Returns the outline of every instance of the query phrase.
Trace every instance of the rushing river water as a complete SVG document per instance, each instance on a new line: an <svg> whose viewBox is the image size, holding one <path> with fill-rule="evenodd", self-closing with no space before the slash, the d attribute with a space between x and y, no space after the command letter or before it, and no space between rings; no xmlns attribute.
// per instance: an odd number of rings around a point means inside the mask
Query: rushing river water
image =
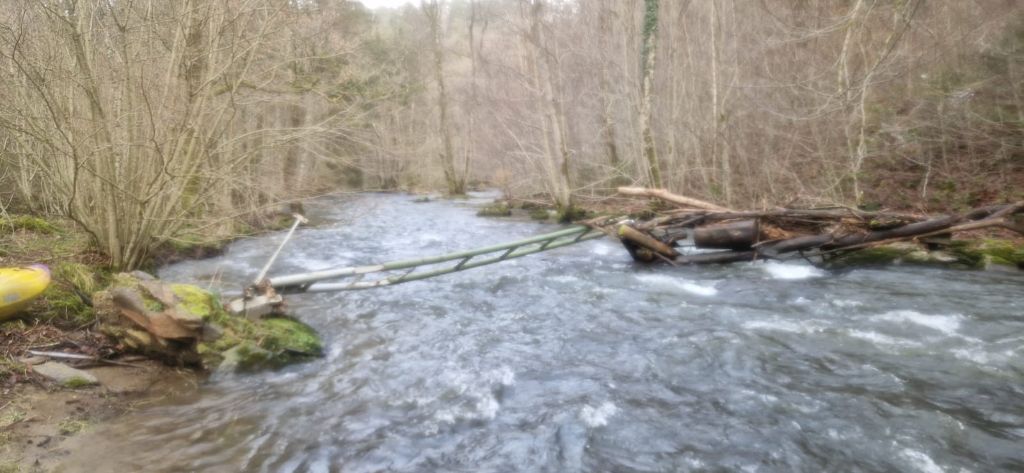
<svg viewBox="0 0 1024 473"><path fill-rule="evenodd" d="M292 296L288 302L296 314L323 334L325 358L273 372L212 377L195 394L142 409L83 435L63 471L443 472L854 471L986 472L1024 471L1024 277L1019 273L949 271L906 267L827 272L802 263L741 264L699 268L637 267L617 242L599 240L432 280L361 292ZM553 229L552 225L474 217L481 201L413 203L408 195L368 195L346 200L320 200L309 212L324 225L299 231L272 274L430 255L518 239ZM280 239L279 234L234 243L223 257L174 265L160 272L164 279L202 283L217 275L233 288L252 277Z"/></svg>

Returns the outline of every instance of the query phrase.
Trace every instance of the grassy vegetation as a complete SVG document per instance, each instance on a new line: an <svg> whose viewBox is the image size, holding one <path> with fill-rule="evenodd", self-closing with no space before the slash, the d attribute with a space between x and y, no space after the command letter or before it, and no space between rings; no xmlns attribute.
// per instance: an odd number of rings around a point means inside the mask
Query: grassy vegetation
<svg viewBox="0 0 1024 473"><path fill-rule="evenodd" d="M26 418L26 412L16 406L9 406L2 412L0 412L0 429L5 429L16 423L20 422Z"/></svg>
<svg viewBox="0 0 1024 473"><path fill-rule="evenodd" d="M25 375L27 372L27 366L12 359L0 355L0 383L16 375ZM0 423L0 427L2 427L2 423Z"/></svg>
<svg viewBox="0 0 1024 473"><path fill-rule="evenodd" d="M73 418L65 418L58 423L58 430L62 435L71 436L86 430L90 424L85 420Z"/></svg>
<svg viewBox="0 0 1024 473"><path fill-rule="evenodd" d="M0 218L0 231L13 231L24 230L39 234L54 234L59 232L58 228L48 221L42 218L28 215L15 215L5 218Z"/></svg>
<svg viewBox="0 0 1024 473"><path fill-rule="evenodd" d="M51 268L52 283L43 294L27 311L29 318L42 321L66 328L78 327L92 322L95 318L88 303L89 295L110 281L110 272L107 266L108 260L97 252L88 235L77 228L72 222L56 218L48 219L26 216L18 216L3 220L2 226L10 231L0 232L0 267L12 267L40 263L46 264Z"/></svg>

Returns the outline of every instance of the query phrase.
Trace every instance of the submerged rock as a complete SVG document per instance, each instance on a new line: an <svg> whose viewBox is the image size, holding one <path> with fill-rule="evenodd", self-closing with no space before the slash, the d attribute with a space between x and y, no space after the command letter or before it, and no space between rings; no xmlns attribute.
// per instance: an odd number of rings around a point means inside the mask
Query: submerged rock
<svg viewBox="0 0 1024 473"><path fill-rule="evenodd" d="M323 343L310 327L295 319L281 316L255 320L230 315L223 307L217 296L196 286L165 283L127 274L120 274L115 277L113 286L93 296L100 317L101 330L128 350L159 358L171 363L199 366L205 369L253 369L279 366L321 355Z"/></svg>
<svg viewBox="0 0 1024 473"><path fill-rule="evenodd" d="M90 373L70 367L61 363L52 361L32 366L32 370L37 373L63 386L73 388L95 385L99 384L98 379Z"/></svg>

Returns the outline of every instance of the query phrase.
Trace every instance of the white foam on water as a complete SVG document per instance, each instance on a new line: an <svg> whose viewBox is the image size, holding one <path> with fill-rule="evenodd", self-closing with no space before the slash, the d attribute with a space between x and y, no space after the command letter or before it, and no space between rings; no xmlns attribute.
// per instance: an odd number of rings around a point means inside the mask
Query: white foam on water
<svg viewBox="0 0 1024 473"><path fill-rule="evenodd" d="M772 261L759 266L770 275L773 279L784 280L800 280L814 278L824 276L824 272L812 266L806 265L787 263L782 263Z"/></svg>
<svg viewBox="0 0 1024 473"><path fill-rule="evenodd" d="M607 401L595 408L589 405L585 405L581 410L578 417L589 427L593 428L600 427L607 425L608 420L618 412L617 406L611 402Z"/></svg>
<svg viewBox="0 0 1024 473"><path fill-rule="evenodd" d="M951 353L957 358L962 360L969 361L987 368L994 368L998 369L1017 357L1015 350L1009 350L1002 352L992 352L986 351L980 346L976 347L952 349Z"/></svg>
<svg viewBox="0 0 1024 473"><path fill-rule="evenodd" d="M649 285L670 289L677 289L694 295L706 297L714 296L718 293L717 289L710 285L702 285L670 276L659 274L642 274L635 277L640 281Z"/></svg>
<svg viewBox="0 0 1024 473"><path fill-rule="evenodd" d="M937 465L931 457L924 453L919 451L907 448L905 448L900 452L900 456L907 460L917 471L924 473L946 473L946 470Z"/></svg>
<svg viewBox="0 0 1024 473"><path fill-rule="evenodd" d="M311 255L302 254L289 256L289 262L297 267L301 268L305 271L317 271L342 267L350 265L338 262L339 255L329 259L325 259L322 255L315 257Z"/></svg>
<svg viewBox="0 0 1024 473"><path fill-rule="evenodd" d="M464 420L492 420L497 416L501 406L494 394L496 385L511 386L515 384L515 374L509 367L503 366L497 369L483 372L472 372L460 371L443 373L438 379L440 391L436 396L427 398L419 397L412 399L418 407L435 403L445 396L444 391L449 390L457 393L461 399L455 401L453 405L437 409L433 416L439 423L452 424Z"/></svg>
<svg viewBox="0 0 1024 473"><path fill-rule="evenodd" d="M849 300L838 299L834 300L829 301L833 306L841 308L853 308L862 306L864 302L853 300Z"/></svg>
<svg viewBox="0 0 1024 473"><path fill-rule="evenodd" d="M872 331L864 331L855 329L849 331L848 334L852 337L868 341L878 345L909 346L920 346L920 343L908 340L893 337Z"/></svg>
<svg viewBox="0 0 1024 473"><path fill-rule="evenodd" d="M952 350L951 352L956 358L982 365L990 365L994 360L992 355L976 348L961 348Z"/></svg>
<svg viewBox="0 0 1024 473"><path fill-rule="evenodd" d="M571 284L576 283L580 281L580 279L574 276L568 275L559 275L555 276L548 277L549 280L561 283L567 284Z"/></svg>
<svg viewBox="0 0 1024 473"><path fill-rule="evenodd" d="M751 330L758 330L773 331L793 333L814 333L823 331L825 327L816 322L803 322L803 323L792 321L775 319L769 320L756 320L745 322L741 325L746 329Z"/></svg>
<svg viewBox="0 0 1024 473"><path fill-rule="evenodd" d="M611 253L611 249L608 245L602 244L593 246L592 253L599 256L605 256Z"/></svg>
<svg viewBox="0 0 1024 473"><path fill-rule="evenodd" d="M712 286L702 286L697 284L691 283L682 283L680 287L685 291L695 295L703 296L708 297L716 295L718 292L718 290Z"/></svg>
<svg viewBox="0 0 1024 473"><path fill-rule="evenodd" d="M960 327L963 317L959 315L930 315L908 310L899 310L885 313L877 316L877 318L893 322L904 323L910 323L926 327L946 334L951 336L956 335Z"/></svg>
<svg viewBox="0 0 1024 473"><path fill-rule="evenodd" d="M443 243L447 240L442 235L438 234L434 234L420 233L419 236L419 242L421 243L430 244Z"/></svg>

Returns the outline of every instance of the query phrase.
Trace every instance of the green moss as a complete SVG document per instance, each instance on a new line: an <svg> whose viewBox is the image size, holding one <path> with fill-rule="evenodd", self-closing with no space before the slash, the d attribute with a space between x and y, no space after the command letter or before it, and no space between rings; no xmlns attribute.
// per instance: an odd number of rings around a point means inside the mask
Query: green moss
<svg viewBox="0 0 1024 473"><path fill-rule="evenodd" d="M559 209L557 215L557 220L561 223L567 223L584 219L591 215L591 213L581 208L573 206L566 209Z"/></svg>
<svg viewBox="0 0 1024 473"><path fill-rule="evenodd" d="M912 248L901 246L888 245L861 249L843 254L829 261L829 266L874 266L891 264L917 250Z"/></svg>
<svg viewBox="0 0 1024 473"><path fill-rule="evenodd" d="M219 339L208 342L201 342L196 349L204 360L204 364L209 367L226 365L246 369L265 365L274 367L283 365L306 358L320 355L322 351L322 343L316 333L311 328L299 321L284 317L264 319L257 321L231 316L225 313L219 313L214 316L224 332Z"/></svg>
<svg viewBox="0 0 1024 473"><path fill-rule="evenodd" d="M178 305L190 313L199 317L205 320L209 319L214 313L221 309L218 298L212 294L195 286L182 284L173 284L170 286L172 291L178 299Z"/></svg>
<svg viewBox="0 0 1024 473"><path fill-rule="evenodd" d="M274 364L275 359L269 351L263 349L251 342L245 341L228 350L223 353L217 369L225 371L244 370L255 369L270 364Z"/></svg>
<svg viewBox="0 0 1024 473"><path fill-rule="evenodd" d="M321 341L315 331L308 326L296 320L288 318L271 318L262 320L258 323L267 331L268 337L262 347L271 350L279 350L308 355L319 355L323 349Z"/></svg>
<svg viewBox="0 0 1024 473"><path fill-rule="evenodd" d="M1024 266L1024 246L1007 240L989 239L980 241L969 241L957 240L950 243L949 251L956 255L960 262L969 268L982 269L990 265L1000 265L1020 268Z"/></svg>
<svg viewBox="0 0 1024 473"><path fill-rule="evenodd" d="M5 227L11 230L23 230L47 235L58 233L58 228L47 220L38 217L27 215L15 215L8 218L0 219L0 227Z"/></svg>
<svg viewBox="0 0 1024 473"><path fill-rule="evenodd" d="M93 384L88 380L77 377L69 379L62 384L64 387L72 389L78 389L84 387L90 386Z"/></svg>
<svg viewBox="0 0 1024 473"><path fill-rule="evenodd" d="M86 300L82 297L82 293L76 292L73 286L65 282L57 280L44 291L40 301L35 306L39 308L33 312L35 317L41 320L59 325L81 326L90 323L95 320L95 313Z"/></svg>
<svg viewBox="0 0 1024 473"><path fill-rule="evenodd" d="M130 289L140 295L144 306L148 310L154 312L163 312L166 308L161 302L152 297L146 289L141 285L139 280L127 273L118 273L111 278L111 283L110 288L121 288Z"/></svg>
<svg viewBox="0 0 1024 473"><path fill-rule="evenodd" d="M1024 267L1024 246L1005 240L955 240L948 243L942 251L928 251L912 243L899 243L863 249L844 254L830 261L830 266L865 266L901 263L924 265L934 265L946 267L966 269L983 269L991 265L1000 265L1014 267Z"/></svg>
<svg viewBox="0 0 1024 473"><path fill-rule="evenodd" d="M529 211L529 217L532 219L541 221L546 220L550 217L550 213L547 209L540 207L535 207Z"/></svg>
<svg viewBox="0 0 1024 473"><path fill-rule="evenodd" d="M9 463L0 463L0 473L21 473L21 468L17 464Z"/></svg>
<svg viewBox="0 0 1024 473"><path fill-rule="evenodd" d="M477 213L478 216L487 217L504 217L511 216L512 212L508 204L504 202L499 202L487 206L480 209Z"/></svg>
<svg viewBox="0 0 1024 473"><path fill-rule="evenodd" d="M947 246L947 250L957 257L958 261L966 267L974 269L983 267L984 263L984 257L977 249L974 242L959 240L954 240Z"/></svg>
<svg viewBox="0 0 1024 473"><path fill-rule="evenodd" d="M989 257L993 263L1017 266L1024 265L1024 245L1019 245L1007 240L988 239L981 242L978 246L978 250L983 254Z"/></svg>

